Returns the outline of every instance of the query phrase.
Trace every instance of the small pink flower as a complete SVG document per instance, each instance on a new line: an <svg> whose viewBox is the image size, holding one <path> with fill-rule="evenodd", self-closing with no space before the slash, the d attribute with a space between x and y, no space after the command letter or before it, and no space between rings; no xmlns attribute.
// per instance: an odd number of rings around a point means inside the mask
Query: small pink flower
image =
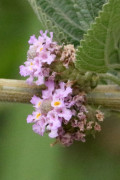
<svg viewBox="0 0 120 180"><path fill-rule="evenodd" d="M36 122L32 127L33 131L38 134L42 136L43 136L44 132L45 132L45 128L46 124L44 122L40 121Z"/></svg>
<svg viewBox="0 0 120 180"><path fill-rule="evenodd" d="M51 99L52 97L52 96L55 86L54 87L54 82L52 81L48 81L46 82L45 83L45 84L47 88L47 89L42 91L42 98L45 99Z"/></svg>
<svg viewBox="0 0 120 180"><path fill-rule="evenodd" d="M54 130L53 130L49 133L49 137L52 138L56 138L58 135L58 130L56 129Z"/></svg>
<svg viewBox="0 0 120 180"><path fill-rule="evenodd" d="M79 120L83 120L86 119L86 115L82 112L80 112L79 114L78 112L77 118L78 116Z"/></svg>
<svg viewBox="0 0 120 180"><path fill-rule="evenodd" d="M78 127L78 120L76 119L75 118L72 122L72 127Z"/></svg>
<svg viewBox="0 0 120 180"><path fill-rule="evenodd" d="M87 125L86 129L89 130L93 129L92 128L92 126L94 122L93 121L89 121L87 124Z"/></svg>
<svg viewBox="0 0 120 180"><path fill-rule="evenodd" d="M31 100L30 102L33 104L36 109L39 109L43 101L42 99L34 95Z"/></svg>
<svg viewBox="0 0 120 180"><path fill-rule="evenodd" d="M56 110L56 111L59 117L63 118L68 121L71 119L72 115L72 114L71 110L64 108L59 108L57 109Z"/></svg>
<svg viewBox="0 0 120 180"><path fill-rule="evenodd" d="M99 119L97 120L102 122L104 119L104 113L100 112L102 111L97 110L96 113L96 118Z"/></svg>
<svg viewBox="0 0 120 180"><path fill-rule="evenodd" d="M63 135L60 140L61 144L63 144L63 145L68 147L69 146L72 144L73 144L73 139L70 133L67 133Z"/></svg>
<svg viewBox="0 0 120 180"><path fill-rule="evenodd" d="M94 128L96 131L100 132L101 131L101 127L96 121Z"/></svg>
<svg viewBox="0 0 120 180"><path fill-rule="evenodd" d="M85 129L84 125L85 127L85 125L83 121L82 122L78 122L78 126L80 130L80 131L84 131Z"/></svg>
<svg viewBox="0 0 120 180"><path fill-rule="evenodd" d="M47 52L43 51L40 56L41 59L43 63L47 63L49 65L54 61L56 56L53 54L51 54L48 50Z"/></svg>
<svg viewBox="0 0 120 180"><path fill-rule="evenodd" d="M77 131L74 136L74 138L75 140L85 142L86 141L85 138L85 134L78 131Z"/></svg>
<svg viewBox="0 0 120 180"><path fill-rule="evenodd" d="M34 44L37 40L34 34L33 36L31 36L28 42L30 44Z"/></svg>
<svg viewBox="0 0 120 180"><path fill-rule="evenodd" d="M52 110L47 113L47 118L53 121L57 121L56 120L58 121L58 115L56 111Z"/></svg>
<svg viewBox="0 0 120 180"><path fill-rule="evenodd" d="M72 94L72 88L70 87L65 87L65 83L63 82L61 82L60 84L59 82L60 88L61 89L57 89L55 92L56 99L57 98L62 98L60 97L64 98L67 97L71 92Z"/></svg>
<svg viewBox="0 0 120 180"><path fill-rule="evenodd" d="M51 103L51 106L54 108L59 108L64 107L64 102L62 100L58 99L56 99L54 98Z"/></svg>
<svg viewBox="0 0 120 180"><path fill-rule="evenodd" d="M36 84L39 85L45 84L44 83L44 76L42 75L40 76L38 76L38 80L36 80Z"/></svg>

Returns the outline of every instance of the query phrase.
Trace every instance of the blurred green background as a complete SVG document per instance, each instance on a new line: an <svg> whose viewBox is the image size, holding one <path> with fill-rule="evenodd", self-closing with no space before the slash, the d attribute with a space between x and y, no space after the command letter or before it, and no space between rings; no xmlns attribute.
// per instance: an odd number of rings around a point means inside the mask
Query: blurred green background
<svg viewBox="0 0 120 180"><path fill-rule="evenodd" d="M120 180L120 115L115 113L110 113L103 124L102 132L97 135L96 139L91 138L85 143L76 143L72 146L68 148L64 148L57 145L51 149L50 144L52 140L47 137L41 137L33 132L31 125L26 124L26 116L32 112L32 106L23 104L0 103L0 180ZM28 40L31 34L35 34L37 35L42 27L41 25L27 1L23 0L19 1L20 0L0 0L0 78L22 79L19 74L19 67L26 59L26 54L28 47Z"/></svg>

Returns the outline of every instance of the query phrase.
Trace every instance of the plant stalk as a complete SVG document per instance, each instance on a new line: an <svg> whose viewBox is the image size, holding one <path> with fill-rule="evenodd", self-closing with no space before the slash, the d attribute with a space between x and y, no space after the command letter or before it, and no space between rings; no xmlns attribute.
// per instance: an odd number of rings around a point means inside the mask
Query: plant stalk
<svg viewBox="0 0 120 180"><path fill-rule="evenodd" d="M98 105L102 105L100 106L106 107L110 109L117 110L115 111L120 111L120 86L116 85L98 85L94 90L87 94L87 99L89 104Z"/></svg>
<svg viewBox="0 0 120 180"><path fill-rule="evenodd" d="M38 86L34 84L32 85L28 85L25 81L21 80L14 80L4 79L0 79L0 101L9 102L26 103L30 103L30 100L33 95L40 96L41 96L41 91L45 88L44 84L43 86ZM120 86L114 85L98 85L96 88L87 94L87 100L89 104L101 106L120 111Z"/></svg>
<svg viewBox="0 0 120 180"><path fill-rule="evenodd" d="M34 84L33 85L29 85L23 80L18 80L4 79L0 79L0 101L9 102L26 103L30 103L30 100L33 95L35 95L40 96L41 94L41 90L45 88L45 86L44 85L40 86L39 87Z"/></svg>

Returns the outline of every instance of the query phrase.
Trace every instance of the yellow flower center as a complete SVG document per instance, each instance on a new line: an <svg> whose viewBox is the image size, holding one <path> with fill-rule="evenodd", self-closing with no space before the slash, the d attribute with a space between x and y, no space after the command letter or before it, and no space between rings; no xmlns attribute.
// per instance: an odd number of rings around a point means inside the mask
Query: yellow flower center
<svg viewBox="0 0 120 180"><path fill-rule="evenodd" d="M40 48L40 51L44 50L42 49L44 48Z"/></svg>
<svg viewBox="0 0 120 180"><path fill-rule="evenodd" d="M62 103L60 101L56 101L55 103L54 101L54 106L58 106Z"/></svg>
<svg viewBox="0 0 120 180"><path fill-rule="evenodd" d="M30 69L31 71L32 69L32 67L33 63L31 62L29 67Z"/></svg>
<svg viewBox="0 0 120 180"><path fill-rule="evenodd" d="M40 107L41 103L40 101L38 104L38 107Z"/></svg>
<svg viewBox="0 0 120 180"><path fill-rule="evenodd" d="M41 113L39 113L36 115L36 119L40 119L39 118L41 115Z"/></svg>

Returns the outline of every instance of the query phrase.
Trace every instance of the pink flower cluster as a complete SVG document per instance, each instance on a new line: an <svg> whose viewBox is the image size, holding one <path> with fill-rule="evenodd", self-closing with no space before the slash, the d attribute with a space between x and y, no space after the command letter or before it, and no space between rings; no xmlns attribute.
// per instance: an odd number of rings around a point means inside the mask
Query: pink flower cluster
<svg viewBox="0 0 120 180"><path fill-rule="evenodd" d="M34 106L35 108L35 112L34 110L33 114L28 116L27 121L29 123L35 123L33 126L33 130L37 133L43 136L43 135L46 129L49 133L50 138L54 138L58 137L58 130L62 125L63 120L68 122L71 118L73 114L73 113L68 107L65 102L65 98L69 96L68 95L72 93L72 89L69 87L65 87L65 83L61 82L59 86L61 87L59 89L55 89L55 85L53 81L49 81L44 84L47 86L47 89L42 91L42 99L38 97L34 96L32 97L31 102Z"/></svg>
<svg viewBox="0 0 120 180"><path fill-rule="evenodd" d="M86 107L86 102L85 93L83 92L76 94L76 92L79 92L79 88L76 90L77 86L74 86L73 82L69 81L66 83L56 80L56 74L58 73L51 70L51 65L56 59L56 58L60 60L66 68L69 68L69 64L75 60L74 50L73 46L69 46L63 47L63 53L57 43L52 41L53 37L53 33L50 33L50 37L47 36L47 30L44 34L41 30L38 39L34 36L31 36L29 43L30 45L27 56L27 60L24 64L20 66L20 74L23 76L30 76L27 80L28 83L31 84L34 82L38 85L45 84L46 89L42 91L42 97L33 96L30 102L32 103L35 109L32 114L27 116L27 123L33 123L33 131L39 135L43 136L45 132L49 132L49 137L56 138L56 142L58 142L65 146L70 146L75 140L85 142L87 134L94 134L94 132L101 130L100 122L104 120L104 115L100 110L96 111L92 120Z"/></svg>
<svg viewBox="0 0 120 180"><path fill-rule="evenodd" d="M30 85L34 80L36 80L36 84L39 85L44 84L45 77L49 77L50 73L50 70L49 65L54 61L56 57L55 53L53 53L53 51L55 48L56 43L52 41L53 37L53 33L51 31L50 36L50 37L47 36L47 32L46 30L44 34L43 31L40 31L40 35L37 40L36 36L35 38L35 35L31 36L29 41L28 42L30 45L27 56L27 61L24 63L25 64L20 66L20 72L21 76L25 76L23 77L29 76L29 79L28 77L27 81Z"/></svg>
<svg viewBox="0 0 120 180"><path fill-rule="evenodd" d="M42 98L35 96L32 97L31 102L36 110L32 113L33 114L28 116L27 121L29 123L34 123L33 127L33 131L38 134L42 136L43 136L45 131L49 133L49 137L52 138L56 138L57 142L59 142L65 146L69 146L75 141L73 140L85 142L86 132L89 133L93 131L98 131L98 133L101 129L99 122L103 121L104 115L99 111L96 112L96 118L98 122L94 121L90 121L87 116L88 114L87 108L85 106L85 96L82 92L78 95L73 95L73 88L69 87L67 83L61 82L57 85L52 81L47 81L49 82L45 82L47 89L42 91Z"/></svg>

